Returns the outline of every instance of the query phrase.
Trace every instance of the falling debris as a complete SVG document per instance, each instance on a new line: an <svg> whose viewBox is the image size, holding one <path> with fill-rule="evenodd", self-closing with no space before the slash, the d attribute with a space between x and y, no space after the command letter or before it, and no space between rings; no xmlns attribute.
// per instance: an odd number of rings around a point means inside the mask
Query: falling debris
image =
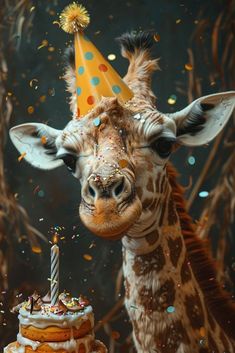
<svg viewBox="0 0 235 353"><path fill-rule="evenodd" d="M24 156L25 157L27 153L25 152L23 152L18 158L18 162L20 162L23 158L24 160Z"/></svg>

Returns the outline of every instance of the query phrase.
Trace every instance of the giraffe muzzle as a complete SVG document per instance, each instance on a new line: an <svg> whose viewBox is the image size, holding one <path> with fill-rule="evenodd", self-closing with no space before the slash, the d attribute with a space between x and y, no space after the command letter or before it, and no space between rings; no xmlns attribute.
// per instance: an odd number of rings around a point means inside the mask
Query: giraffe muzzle
<svg viewBox="0 0 235 353"><path fill-rule="evenodd" d="M109 178L109 177L93 174L88 179L87 184L82 191L82 201L80 207L80 215L81 219L88 229L97 235L102 237L114 239L122 237L130 228L134 222L138 219L142 211L141 203L135 191L134 184L129 181L124 175L119 175Z"/></svg>

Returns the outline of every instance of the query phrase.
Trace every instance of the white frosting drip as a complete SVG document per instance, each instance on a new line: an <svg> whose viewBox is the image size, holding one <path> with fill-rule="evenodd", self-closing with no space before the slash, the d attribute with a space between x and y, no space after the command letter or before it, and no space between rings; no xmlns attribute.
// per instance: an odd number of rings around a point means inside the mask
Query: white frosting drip
<svg viewBox="0 0 235 353"><path fill-rule="evenodd" d="M61 342L45 342L33 341L29 339L24 337L19 333L17 336L17 341L20 345L20 347L15 347L13 352L13 348L11 353L25 353L25 346L31 346L34 351L36 351L39 346L45 344L49 345L52 349L56 351L56 350L63 349L67 351L68 352L77 352L80 344L82 343L84 344L86 348L86 352L89 352L91 343L94 339L94 333L87 335L84 337L80 339L76 339L72 338L69 340Z"/></svg>
<svg viewBox="0 0 235 353"><path fill-rule="evenodd" d="M81 324L85 321L89 319L93 328L94 319L92 310L92 306L86 306L83 311L73 312L68 312L62 315L54 314L52 312L46 313L41 311L39 312L33 312L31 313L24 308L20 309L18 317L20 324L24 326L33 326L37 328L45 328L49 326L55 326L63 328L74 327L78 329L80 328Z"/></svg>

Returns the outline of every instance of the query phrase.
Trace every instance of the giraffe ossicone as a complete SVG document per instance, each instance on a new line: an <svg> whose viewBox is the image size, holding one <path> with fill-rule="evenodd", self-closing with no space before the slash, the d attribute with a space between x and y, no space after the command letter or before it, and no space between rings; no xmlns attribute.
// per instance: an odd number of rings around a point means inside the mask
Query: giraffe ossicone
<svg viewBox="0 0 235 353"><path fill-rule="evenodd" d="M175 174L168 161L175 145L197 146L207 144L222 130L232 114L235 104L235 92L218 93L199 98L181 111L171 114L165 114L158 111L155 104L155 97L151 89L151 75L158 67L157 60L151 58L150 49L154 42L151 33L143 32L139 34L125 34L120 39L123 56L129 59L129 68L124 80L135 96L123 105L116 98L104 97L81 119L72 119L63 130L57 130L44 124L34 123L23 124L12 128L10 134L12 141L20 153L25 153L25 159L35 167L47 170L66 165L70 171L81 183L81 195L80 216L85 225L94 233L105 238L122 239L123 249L123 264L126 294L126 307L133 326L134 340L138 353L154 352L161 353L184 353L221 352L233 353L235 348L235 310L233 305L225 296L213 276L213 268L204 250L194 234L191 220L184 210L182 191L175 181ZM70 105L74 118L77 110L76 93L76 74L71 51L65 77L71 97ZM93 121L99 117L99 124ZM45 143L40 142L43 135Z"/></svg>

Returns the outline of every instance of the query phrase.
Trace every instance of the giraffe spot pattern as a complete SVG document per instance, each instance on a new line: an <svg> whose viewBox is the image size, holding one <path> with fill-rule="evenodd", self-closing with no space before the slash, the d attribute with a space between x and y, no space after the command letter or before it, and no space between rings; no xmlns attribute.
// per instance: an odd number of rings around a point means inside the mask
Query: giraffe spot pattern
<svg viewBox="0 0 235 353"><path fill-rule="evenodd" d="M177 223L178 219L177 220L177 215L174 202L173 196L172 193L169 199L168 210L168 223L169 225L173 225Z"/></svg>
<svg viewBox="0 0 235 353"><path fill-rule="evenodd" d="M184 284L190 281L192 277L188 262L188 260L186 257L182 265L180 274L181 276L181 283Z"/></svg>
<svg viewBox="0 0 235 353"><path fill-rule="evenodd" d="M144 255L137 255L135 258L133 266L133 270L137 276L142 276L147 274L153 272L153 271L158 272L162 270L166 262L162 247L159 245L154 251L148 254Z"/></svg>
<svg viewBox="0 0 235 353"><path fill-rule="evenodd" d="M191 326L195 329L199 329L204 326L204 322L205 320L202 306L200 298L198 294L197 293L194 295L189 295L185 297L185 304L186 312L190 322Z"/></svg>
<svg viewBox="0 0 235 353"><path fill-rule="evenodd" d="M153 192L154 191L153 180L151 177L148 179L148 184L147 182L146 188L148 191Z"/></svg>
<svg viewBox="0 0 235 353"><path fill-rule="evenodd" d="M171 279L167 279L163 284L157 291L153 293L152 288L149 289L145 286L142 287L140 291L140 303L144 308L147 312L152 312L154 311L163 312L167 309L166 308L174 304L175 296L175 288L174 281Z"/></svg>
<svg viewBox="0 0 235 353"><path fill-rule="evenodd" d="M142 206L144 210L145 209L149 207L153 200L154 199L148 198L147 198L142 202Z"/></svg>
<svg viewBox="0 0 235 353"><path fill-rule="evenodd" d="M190 343L190 341L187 333L181 322L182 321L177 320L177 321L173 323L158 334L155 340L156 344L156 352L167 353L176 353L181 343L185 343L186 344Z"/></svg>
<svg viewBox="0 0 235 353"><path fill-rule="evenodd" d="M139 198L140 199L141 199L143 194L143 190L142 187L136 187L136 191Z"/></svg>
<svg viewBox="0 0 235 353"><path fill-rule="evenodd" d="M148 244L151 245L155 244L158 240L159 239L159 235L157 230L154 230L154 231L147 235L145 238Z"/></svg>
<svg viewBox="0 0 235 353"><path fill-rule="evenodd" d="M169 238L168 241L168 245L170 254L170 258L172 263L174 267L176 267L182 250L182 245L183 245L181 237L179 237L175 239Z"/></svg>

